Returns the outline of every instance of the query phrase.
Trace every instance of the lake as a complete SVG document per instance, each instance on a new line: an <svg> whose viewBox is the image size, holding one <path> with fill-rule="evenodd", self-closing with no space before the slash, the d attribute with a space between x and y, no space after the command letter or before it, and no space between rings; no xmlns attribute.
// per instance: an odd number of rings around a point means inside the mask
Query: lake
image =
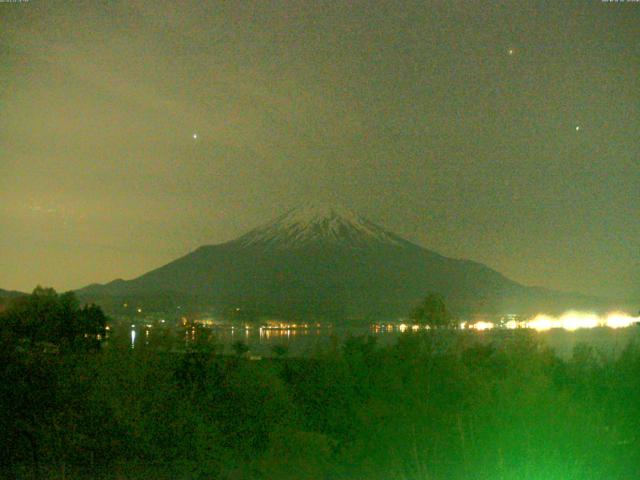
<svg viewBox="0 0 640 480"><path fill-rule="evenodd" d="M285 346L289 356L308 356L340 346L348 336L373 336L379 345L384 346L395 344L401 335L420 335L424 330L401 329L399 325L373 325L357 327L321 327L272 329L255 327L191 328L149 327L144 325L130 327L126 336L121 332L110 339L109 343L126 343L132 348L164 347L179 351L199 343L214 345L221 353L234 354L233 345L240 341L249 346L249 355L256 357L273 356L273 346ZM633 325L625 328L602 327L578 329L573 331L557 328L541 331L530 330L562 358L570 357L575 346L579 344L588 344L606 356L618 356L630 342L640 340L640 326ZM512 335L515 330L499 328L483 331L467 330L463 333L484 342L499 341L508 335Z"/></svg>

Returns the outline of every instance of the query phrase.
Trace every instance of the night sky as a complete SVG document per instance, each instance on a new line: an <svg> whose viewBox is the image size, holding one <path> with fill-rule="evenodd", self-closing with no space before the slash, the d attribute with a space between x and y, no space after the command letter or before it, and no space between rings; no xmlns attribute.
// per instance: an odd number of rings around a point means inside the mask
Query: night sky
<svg viewBox="0 0 640 480"><path fill-rule="evenodd" d="M50 1L32 0L21 3L0 3L0 288L30 290L38 283L63 290L142 274L202 245L227 241L303 201L340 202L403 237L448 256L478 260L523 283L621 298L640 298L640 3L574 2L322 2Z"/></svg>

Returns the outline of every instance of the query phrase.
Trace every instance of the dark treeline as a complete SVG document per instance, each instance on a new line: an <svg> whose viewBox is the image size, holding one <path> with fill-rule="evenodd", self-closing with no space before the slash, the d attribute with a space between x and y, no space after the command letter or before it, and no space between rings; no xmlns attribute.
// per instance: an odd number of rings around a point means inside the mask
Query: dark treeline
<svg viewBox="0 0 640 480"><path fill-rule="evenodd" d="M310 358L288 358L284 349L274 359L252 360L238 347L236 356L220 356L211 338L183 354L154 348L134 349L112 345L107 349L88 348L73 335L59 341L65 348L52 348L24 341L9 321L15 310L4 312L0 351L0 422L2 474L9 478L324 479L628 479L637 478L640 461L640 347L632 344L617 358L605 358L587 346L577 347L571 360L561 360L538 342L535 334L525 331L508 332L491 344L481 344L473 333L443 330L402 336L395 346L379 347L372 338L354 337ZM79 322L80 332L92 323Z"/></svg>

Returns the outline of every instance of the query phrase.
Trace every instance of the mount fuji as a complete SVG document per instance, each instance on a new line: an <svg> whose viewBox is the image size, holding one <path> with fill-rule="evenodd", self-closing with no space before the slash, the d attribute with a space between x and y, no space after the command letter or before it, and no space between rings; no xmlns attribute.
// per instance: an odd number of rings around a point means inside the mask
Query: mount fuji
<svg viewBox="0 0 640 480"><path fill-rule="evenodd" d="M255 317L331 319L349 321L396 318L404 315L430 291L441 293L452 310L460 314L483 313L531 313L542 310L553 311L594 305L594 300L589 297L524 286L477 262L449 258L410 242L373 223L345 207L307 204L293 209L229 242L203 246L176 260L132 280L116 280L104 285L94 284L77 291L81 298L112 307L128 300L164 308L186 305L212 308L221 313L244 311Z"/></svg>

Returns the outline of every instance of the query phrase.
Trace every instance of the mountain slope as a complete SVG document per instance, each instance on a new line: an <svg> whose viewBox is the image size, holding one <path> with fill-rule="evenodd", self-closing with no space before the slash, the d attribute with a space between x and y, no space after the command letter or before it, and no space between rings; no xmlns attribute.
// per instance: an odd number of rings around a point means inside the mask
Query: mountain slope
<svg viewBox="0 0 640 480"><path fill-rule="evenodd" d="M0 312L4 311L7 307L14 299L27 295L27 294L22 292L16 291L12 291L0 289Z"/></svg>
<svg viewBox="0 0 640 480"><path fill-rule="evenodd" d="M388 245L403 246L409 243L376 225L352 211L341 206L317 206L308 204L291 210L267 224L257 228L249 232L233 242L245 247L254 246L295 249L323 244L355 248L374 248L380 245Z"/></svg>
<svg viewBox="0 0 640 480"><path fill-rule="evenodd" d="M448 258L407 241L343 207L305 205L292 210L232 241L223 244L204 246L185 256L130 281L118 280L105 285L93 285L78 292L84 298L95 300L110 298L116 299L136 297L145 298L162 297L166 303L195 303L212 306L221 311L231 311L237 308L263 315L282 317L312 317L352 319L389 318L405 315L429 290L443 293L451 308L461 313L478 312L523 312L532 310L575 307L576 297L540 289L527 288L476 262Z"/></svg>
<svg viewBox="0 0 640 480"><path fill-rule="evenodd" d="M23 292L17 291L0 289L0 298L16 298L27 295L28 294Z"/></svg>

